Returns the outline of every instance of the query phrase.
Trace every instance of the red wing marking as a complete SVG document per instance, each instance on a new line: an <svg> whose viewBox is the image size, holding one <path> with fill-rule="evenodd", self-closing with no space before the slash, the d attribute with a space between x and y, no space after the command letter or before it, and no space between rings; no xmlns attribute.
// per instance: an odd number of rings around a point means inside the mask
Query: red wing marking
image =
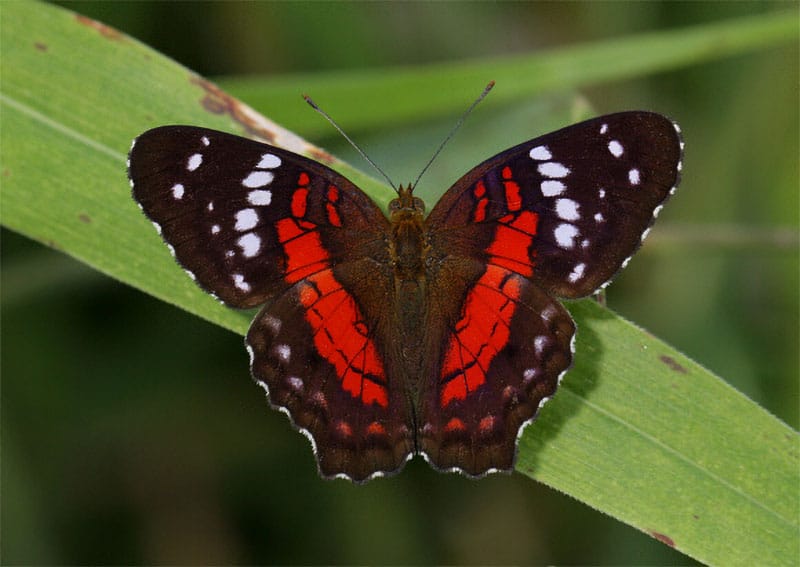
<svg viewBox="0 0 800 567"><path fill-rule="evenodd" d="M353 433L352 429L350 425L344 421L340 421L336 423L335 428L336 430L342 438L347 438L351 437Z"/></svg>
<svg viewBox="0 0 800 567"><path fill-rule="evenodd" d="M486 189L483 180L479 180L476 184L473 190L473 194L478 200L475 207L473 222L481 222L485 220L486 214L486 209L488 205L488 199L486 195Z"/></svg>
<svg viewBox="0 0 800 567"><path fill-rule="evenodd" d="M533 273L533 261L530 249L537 231L538 215L530 211L523 211L516 215L507 215L499 219L494 239L486 250L491 256L488 261L493 264L507 268L529 278Z"/></svg>
<svg viewBox="0 0 800 567"><path fill-rule="evenodd" d="M489 415L481 419L478 426L479 430L484 433L489 432L494 428L496 420L494 416Z"/></svg>
<svg viewBox="0 0 800 567"><path fill-rule="evenodd" d="M338 212L336 204L339 199L339 191L337 187L333 185L329 185L327 195L328 202L326 205L326 211L329 223L334 226L341 227L342 225L341 219Z"/></svg>
<svg viewBox="0 0 800 567"><path fill-rule="evenodd" d="M292 195L291 208L292 217L280 219L275 226L286 260L284 279L289 284L298 284L299 299L313 333L314 347L333 366L343 389L366 404L376 403L384 407L389 406L383 367L374 344L368 336L362 315L353 298L336 279L331 268L330 254L323 244L316 224L306 220L309 176L301 172L298 181L299 186ZM339 198L339 190L331 184L327 191L329 223L338 226L342 225L335 204Z"/></svg>
<svg viewBox="0 0 800 567"><path fill-rule="evenodd" d="M466 427L463 421L459 418L453 417L448 422L443 429L447 432L461 431L465 431Z"/></svg>
<svg viewBox="0 0 800 567"><path fill-rule="evenodd" d="M300 285L300 300L305 310L305 317L312 329L315 346L320 355L333 365L343 389L366 404L377 403L385 408L389 404L383 367L373 342L366 334L361 314L351 295L339 284L330 268L307 277Z"/></svg>
<svg viewBox="0 0 800 567"><path fill-rule="evenodd" d="M284 253L286 258L285 279L288 283L295 283L329 266L329 255L323 246L318 232L310 230L304 230L300 223L304 222L291 218L285 218L278 221L275 226L278 233L278 240L283 245Z"/></svg>
<svg viewBox="0 0 800 567"><path fill-rule="evenodd" d="M386 435L386 431L383 425L376 421L372 421L367 427L367 435L377 435L382 436Z"/></svg>
<svg viewBox="0 0 800 567"><path fill-rule="evenodd" d="M493 359L507 344L510 333L510 322L516 310L517 302L521 294L521 287L518 278L502 267L490 264L484 273L468 293L462 317L456 325L450 338L441 373L441 379L444 385L441 391L440 405L445 408L452 400L465 399L467 394L478 389L486 380L486 373Z"/></svg>
<svg viewBox="0 0 800 567"><path fill-rule="evenodd" d="M307 207L307 203L308 189L305 187L301 187L296 189L292 196L291 206L291 210L294 217L301 218L305 216Z"/></svg>
<svg viewBox="0 0 800 567"><path fill-rule="evenodd" d="M503 186L504 184L505 192L506 204L509 211L517 211L521 209L522 205L522 200L519 186L513 179L511 167L507 166L502 169Z"/></svg>

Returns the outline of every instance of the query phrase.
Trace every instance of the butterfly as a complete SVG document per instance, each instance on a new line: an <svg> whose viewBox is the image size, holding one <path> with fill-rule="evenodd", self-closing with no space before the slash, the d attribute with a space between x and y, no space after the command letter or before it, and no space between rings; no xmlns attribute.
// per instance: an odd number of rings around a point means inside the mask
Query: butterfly
<svg viewBox="0 0 800 567"><path fill-rule="evenodd" d="M127 162L133 197L156 228L179 263L198 284L228 306L241 309L262 306L245 336L252 375L270 399L311 442L321 476L363 481L399 471L413 455L422 455L435 469L460 472L472 477L513 469L519 436L556 389L572 361L576 325L558 299L583 298L601 289L630 259L679 181L684 143L677 125L659 114L636 111L598 117L516 145L474 167L447 190L428 215L413 186L400 187L386 214L348 179L321 163L283 149L222 132L193 126L161 126L136 137Z"/></svg>

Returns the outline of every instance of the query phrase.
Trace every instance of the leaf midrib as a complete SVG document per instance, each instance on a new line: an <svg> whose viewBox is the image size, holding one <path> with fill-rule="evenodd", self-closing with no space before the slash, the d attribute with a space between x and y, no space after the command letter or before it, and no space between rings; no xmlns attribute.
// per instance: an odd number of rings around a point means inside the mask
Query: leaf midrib
<svg viewBox="0 0 800 567"><path fill-rule="evenodd" d="M647 441L679 459L707 477L725 487L757 507L762 509L781 521L789 528L794 528L797 524L783 516L777 511L758 501L735 485L705 467L701 466L684 453L667 444L628 421L618 418L614 414L571 389L563 383L560 389L562 395L568 394L581 401L584 405L616 423L626 428Z"/></svg>

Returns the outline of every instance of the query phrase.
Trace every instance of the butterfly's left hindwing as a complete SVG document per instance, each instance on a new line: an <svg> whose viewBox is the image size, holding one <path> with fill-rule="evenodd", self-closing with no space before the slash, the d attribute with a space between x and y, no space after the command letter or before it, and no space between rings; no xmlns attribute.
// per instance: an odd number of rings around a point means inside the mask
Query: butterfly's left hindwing
<svg viewBox="0 0 800 567"><path fill-rule="evenodd" d="M421 451L435 468L460 471L472 476L481 476L489 472L508 471L514 466L519 432L536 414L543 403L555 393L560 378L571 364L574 323L563 306L526 278L501 267L488 266L467 290L464 301L459 310L439 319L444 325L444 349L440 351L438 368L427 380L419 401L419 445Z"/></svg>
<svg viewBox="0 0 800 567"><path fill-rule="evenodd" d="M201 286L232 307L242 308L265 304L253 322L246 339L251 356L251 370L256 381L268 390L271 403L284 411L313 442L321 474L328 477L342 475L359 481L381 473L395 472L413 451L413 426L402 384L388 381L385 356L375 330L387 327L385 305L391 300L392 280L387 248L388 220L369 198L344 177L325 166L291 152L221 132L188 126L167 126L148 131L135 140L128 167L134 198L162 235L178 261Z"/></svg>

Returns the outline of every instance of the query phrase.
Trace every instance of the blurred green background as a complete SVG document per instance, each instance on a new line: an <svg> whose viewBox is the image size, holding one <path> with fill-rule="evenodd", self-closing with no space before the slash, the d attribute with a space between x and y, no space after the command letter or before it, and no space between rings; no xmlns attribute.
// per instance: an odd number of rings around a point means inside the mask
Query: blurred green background
<svg viewBox="0 0 800 567"><path fill-rule="evenodd" d="M284 415L268 409L261 391L249 379L242 339L109 279L55 252L4 230L2 237L2 554L3 563L524 563L658 564L691 562L661 543L520 475L490 477L479 482L433 472L424 462L413 460L399 476L361 486L319 480L307 441L290 428ZM798 425L798 45L788 45L629 80L595 86L582 93L597 113L639 108L662 112L681 122L687 144L683 183L642 250L607 293L609 306L694 358L796 429ZM115 27L223 85L230 78L401 66L534 51L783 9L797 4L735 3L334 4L330 3L79 3L63 5ZM497 110L479 107L423 181L429 196L438 195L474 162L534 135L520 128L529 106ZM460 113L492 76L453 102L452 116L439 120L369 129L344 127L398 183L411 181ZM367 168L322 119L294 118L308 111L298 94L296 108L269 108L267 115L359 167ZM555 93L550 104L573 104L574 93ZM324 92L309 92L329 113ZM508 125L507 137L497 139L497 122Z"/></svg>

